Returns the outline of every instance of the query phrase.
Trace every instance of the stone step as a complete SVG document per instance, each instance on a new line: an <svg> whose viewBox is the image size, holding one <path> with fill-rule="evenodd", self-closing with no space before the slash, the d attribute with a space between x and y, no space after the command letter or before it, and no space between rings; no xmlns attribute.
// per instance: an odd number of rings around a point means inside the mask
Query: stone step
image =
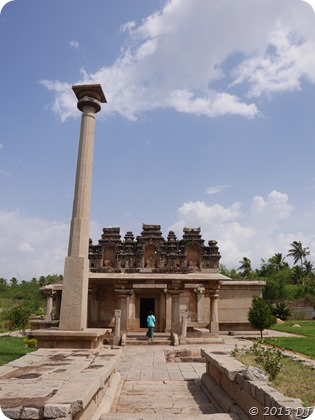
<svg viewBox="0 0 315 420"><path fill-rule="evenodd" d="M168 346L172 345L171 339L165 338L166 339L158 338L157 338L152 341L150 341L146 338L127 338L126 343L127 346L147 345L159 345Z"/></svg>
<svg viewBox="0 0 315 420"><path fill-rule="evenodd" d="M162 345L167 346L172 344L171 338L169 334L163 334L159 333L155 335L153 341L151 341L146 337L145 333L141 334L131 333L133 334L128 334L126 338L126 344L127 346L138 345Z"/></svg>
<svg viewBox="0 0 315 420"><path fill-rule="evenodd" d="M180 380L176 381L158 380L148 381L135 381L125 380L122 385L120 392L116 401L112 408L112 413L103 413L100 418L101 420L110 419L155 419L161 419L178 418L176 419L208 418L213 420L217 417L204 417L219 413L213 403L203 391L200 379L185 381ZM225 419L236 419L230 416Z"/></svg>

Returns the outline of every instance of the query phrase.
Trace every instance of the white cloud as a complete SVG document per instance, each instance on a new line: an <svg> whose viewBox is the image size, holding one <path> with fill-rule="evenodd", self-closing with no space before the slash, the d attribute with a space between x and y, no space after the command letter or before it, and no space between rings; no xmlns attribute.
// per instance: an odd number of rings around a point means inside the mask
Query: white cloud
<svg viewBox="0 0 315 420"><path fill-rule="evenodd" d="M26 280L43 275L58 273L63 273L63 265L67 250L69 230L69 226L62 222L38 219L39 218L29 217L19 210L11 211L2 210L0 213L0 228L1 232L0 245L0 277L7 278L16 277L20 280L24 279Z"/></svg>
<svg viewBox="0 0 315 420"><path fill-rule="evenodd" d="M80 47L80 43L78 41L72 40L72 42L71 40L69 44L70 46L71 47L77 49Z"/></svg>
<svg viewBox="0 0 315 420"><path fill-rule="evenodd" d="M231 187L229 186L231 185L215 185L217 186L212 186L207 188L206 190L206 194L213 195L211 194L216 194L221 192L227 188Z"/></svg>
<svg viewBox="0 0 315 420"><path fill-rule="evenodd" d="M75 83L101 83L104 87L108 101L104 113L108 115L117 113L133 121L145 112L168 108L181 112L213 118L228 114L251 118L259 115L259 111L252 99L260 95L299 89L301 78L306 77L311 83L315 83L315 43L314 16L310 16L308 6L294 0L239 0L235 2L228 2L221 0L168 0L162 9L147 17L138 25L134 22L128 22L120 27L128 39L115 62L110 66L101 68L95 73L82 72L82 78ZM42 81L44 85L55 93L53 109L62 120L79 115L69 84L56 81ZM234 85L241 85L243 91L236 96L234 90ZM225 69L226 59L230 59L233 71ZM215 86L220 80L220 90Z"/></svg>
<svg viewBox="0 0 315 420"><path fill-rule="evenodd" d="M64 266L64 261L67 254L69 233L69 224L64 222L37 218L28 216L22 211L18 209L13 211L4 210L0 210L0 229L1 233L0 242L0 277L8 279L15 277L19 280L29 280L34 277L38 277L49 274L63 274ZM99 237L101 230L100 226L96 222L92 220L90 224L91 237Z"/></svg>
<svg viewBox="0 0 315 420"><path fill-rule="evenodd" d="M3 144L0 143L0 150L3 149Z"/></svg>
<svg viewBox="0 0 315 420"><path fill-rule="evenodd" d="M245 256L251 259L254 266L259 268L261 258L268 258L278 251L286 255L291 243L295 240L299 240L306 246L315 249L315 235L310 234L308 230L304 232L295 229L292 217L294 208L290 205L287 194L275 191L271 191L266 198L259 196L254 197L248 209L244 209L238 201L228 208L218 204L209 205L201 201L184 203L178 210L178 220L169 228L175 231L179 238L182 234L183 227L201 227L203 238L207 240L214 239L218 241L222 257L221 262L230 267L238 267L241 259ZM279 233L281 227L282 233Z"/></svg>
<svg viewBox="0 0 315 420"><path fill-rule="evenodd" d="M314 54L315 48L315 43L314 38L307 41L296 39L296 34L292 33L288 27L283 27L279 26L274 32L270 33L270 40L269 45L262 54L252 57L242 62L234 71L235 80L232 85L244 83L248 83L249 87L247 97L258 97L263 95L281 92L300 90L303 77L307 78L310 82L315 83L315 58Z"/></svg>

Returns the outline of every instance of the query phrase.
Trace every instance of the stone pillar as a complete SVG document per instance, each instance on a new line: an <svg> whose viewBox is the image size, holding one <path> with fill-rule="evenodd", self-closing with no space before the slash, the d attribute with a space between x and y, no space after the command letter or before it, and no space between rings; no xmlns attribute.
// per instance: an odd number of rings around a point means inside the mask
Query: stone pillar
<svg viewBox="0 0 315 420"><path fill-rule="evenodd" d="M204 298L205 288L203 287L198 287L198 288L194 290L197 296L197 322L203 323L204 321Z"/></svg>
<svg viewBox="0 0 315 420"><path fill-rule="evenodd" d="M118 345L120 340L121 332L121 310L115 310L115 321L114 332L114 336L113 341L114 345Z"/></svg>
<svg viewBox="0 0 315 420"><path fill-rule="evenodd" d="M188 311L182 311L181 314L181 329L180 344L186 344L187 340L186 341L187 336L187 332L188 316Z"/></svg>
<svg viewBox="0 0 315 420"><path fill-rule="evenodd" d="M214 295L210 295L210 305L211 309L210 326L210 332L214 334L219 334L219 329L218 310L218 294L212 294Z"/></svg>
<svg viewBox="0 0 315 420"><path fill-rule="evenodd" d="M88 284L89 278L89 262L88 258L90 210L92 175L93 149L94 143L95 113L99 112L101 108L101 103L107 102L100 85L77 85L72 88L78 100L77 107L82 113L79 150L78 154L75 189L68 252L65 262L64 276L59 329L64 330L78 331L86 329L87 323Z"/></svg>
<svg viewBox="0 0 315 420"><path fill-rule="evenodd" d="M129 312L129 297L132 293L132 291L128 291L124 290L126 291L116 291L118 294L120 310L121 310L121 322L120 320L121 333L126 333L128 332Z"/></svg>
<svg viewBox="0 0 315 420"><path fill-rule="evenodd" d="M209 332L213 335L219 336L219 329L218 308L218 303L219 291L220 283L215 284L217 283L211 284L210 282L210 284L207 288L207 294L209 295L210 299L210 323Z"/></svg>
<svg viewBox="0 0 315 420"><path fill-rule="evenodd" d="M54 294L52 290L46 292L46 311L45 320L47 321L51 321L52 318L51 315L53 308L53 294Z"/></svg>
<svg viewBox="0 0 315 420"><path fill-rule="evenodd" d="M61 299L61 292L58 291L56 294L55 303L56 314L55 315L55 319L58 320L60 319L60 315Z"/></svg>
<svg viewBox="0 0 315 420"><path fill-rule="evenodd" d="M165 327L165 332L171 332L172 308L172 301L171 296L166 288L165 290L164 288L166 304L165 316L166 320Z"/></svg>
<svg viewBox="0 0 315 420"><path fill-rule="evenodd" d="M172 333L180 334L180 301L179 303L180 297L180 293L176 291L177 292L171 292L172 306L172 310L171 329Z"/></svg>

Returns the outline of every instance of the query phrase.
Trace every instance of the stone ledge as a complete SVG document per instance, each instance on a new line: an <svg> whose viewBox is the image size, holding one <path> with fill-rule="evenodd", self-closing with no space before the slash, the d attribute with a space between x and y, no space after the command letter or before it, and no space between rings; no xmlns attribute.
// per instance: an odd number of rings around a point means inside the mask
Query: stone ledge
<svg viewBox="0 0 315 420"><path fill-rule="evenodd" d="M113 399L113 395L117 386L117 380L112 380L117 376L116 369L117 363L121 356L121 350L115 350L103 348L95 350L43 349L25 356L17 361L11 362L9 369L4 369L0 374L0 405L4 414L8 417L14 419L54 419L71 420L76 417L82 420L91 420L92 414L101 402L104 396L108 396L108 406Z"/></svg>
<svg viewBox="0 0 315 420"><path fill-rule="evenodd" d="M295 411L303 406L301 399L290 398L285 396L270 386L263 380L250 380L246 378L246 367L241 363L228 354L216 354L216 352L207 352L201 349L201 354L206 360L207 371L203 374L202 379L203 384L206 388L213 396L218 406L225 412L230 413L235 412L234 407L239 406L243 411L244 418L246 418L250 408L253 407L258 407L258 412L254 419L261 420L265 419L264 413L267 407L271 408L276 407L279 415L268 416L269 420L278 419L293 419L300 418ZM281 413L285 413L290 409L290 415L281 415Z"/></svg>
<svg viewBox="0 0 315 420"><path fill-rule="evenodd" d="M88 328L84 330L80 331L68 331L51 328L49 329L41 329L30 331L28 333L28 337L34 338L37 340L37 344L38 348L65 348L90 349L95 349L101 347L103 344L103 340L108 331L107 329Z"/></svg>

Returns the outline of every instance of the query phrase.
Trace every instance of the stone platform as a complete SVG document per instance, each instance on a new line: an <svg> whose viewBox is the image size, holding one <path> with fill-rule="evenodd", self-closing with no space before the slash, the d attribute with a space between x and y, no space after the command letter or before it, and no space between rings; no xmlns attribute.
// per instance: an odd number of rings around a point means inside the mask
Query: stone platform
<svg viewBox="0 0 315 420"><path fill-rule="evenodd" d="M83 349L94 349L101 348L103 345L104 338L110 334L111 330L109 329L88 328L81 331L74 331L60 330L57 328L50 328L46 329L41 329L29 331L27 335L30 338L35 338L37 341L37 348L60 348Z"/></svg>
<svg viewBox="0 0 315 420"><path fill-rule="evenodd" d="M116 349L103 348L96 350L40 349L8 364L0 368L0 405L3 412L9 419L51 419L68 420L72 419L89 420L102 400L103 407L107 400L110 407L120 381L120 374L116 372L116 367L121 355L121 349Z"/></svg>

